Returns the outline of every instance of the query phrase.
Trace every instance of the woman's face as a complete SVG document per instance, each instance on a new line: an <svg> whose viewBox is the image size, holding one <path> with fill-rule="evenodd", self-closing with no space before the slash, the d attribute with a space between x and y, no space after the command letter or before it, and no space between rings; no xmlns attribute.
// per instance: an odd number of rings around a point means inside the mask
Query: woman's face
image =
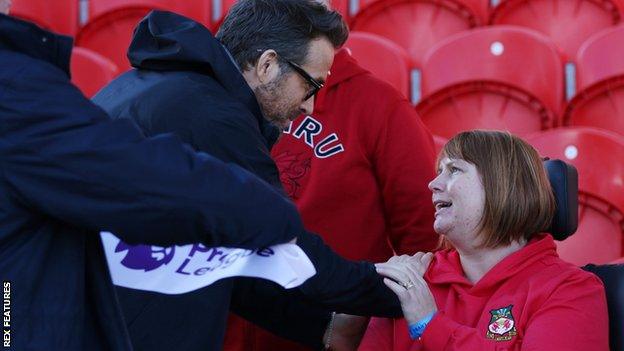
<svg viewBox="0 0 624 351"><path fill-rule="evenodd" d="M463 239L469 244L474 244L477 234L477 228L483 214L485 199L485 194L480 175L474 165L461 159L453 159L445 158L440 161L437 177L429 183L429 188L433 193L432 200L436 210L435 214L434 229L438 234L444 235L456 245Z"/></svg>

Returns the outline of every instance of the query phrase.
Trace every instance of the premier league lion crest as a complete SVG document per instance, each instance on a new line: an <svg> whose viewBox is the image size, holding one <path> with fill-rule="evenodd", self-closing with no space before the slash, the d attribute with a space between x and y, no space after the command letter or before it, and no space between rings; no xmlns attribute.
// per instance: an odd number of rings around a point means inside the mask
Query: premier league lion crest
<svg viewBox="0 0 624 351"><path fill-rule="evenodd" d="M506 341L511 340L513 336L517 335L514 318L511 312L513 305L508 306L490 311L491 317L486 336L488 339L492 339L496 341Z"/></svg>
<svg viewBox="0 0 624 351"><path fill-rule="evenodd" d="M155 269L170 262L174 255L175 247L164 247L145 245L128 245L121 241L120 241L116 248L115 252L128 251L125 257L121 262L121 264L128 268L132 269L143 270L147 272Z"/></svg>

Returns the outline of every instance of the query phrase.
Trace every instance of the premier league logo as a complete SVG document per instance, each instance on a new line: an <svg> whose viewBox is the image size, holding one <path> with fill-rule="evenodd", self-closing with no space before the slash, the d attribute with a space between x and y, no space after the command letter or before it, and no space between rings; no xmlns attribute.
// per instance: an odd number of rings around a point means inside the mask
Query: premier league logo
<svg viewBox="0 0 624 351"><path fill-rule="evenodd" d="M490 311L491 317L486 336L488 339L492 339L496 341L507 341L517 334L515 323L511 310L513 305L497 309L495 309Z"/></svg>
<svg viewBox="0 0 624 351"><path fill-rule="evenodd" d="M115 250L115 252L127 251L126 255L121 262L121 264L128 268L138 270L151 271L169 263L172 259L174 257L175 247L163 247L147 245L136 245L132 246L120 241Z"/></svg>

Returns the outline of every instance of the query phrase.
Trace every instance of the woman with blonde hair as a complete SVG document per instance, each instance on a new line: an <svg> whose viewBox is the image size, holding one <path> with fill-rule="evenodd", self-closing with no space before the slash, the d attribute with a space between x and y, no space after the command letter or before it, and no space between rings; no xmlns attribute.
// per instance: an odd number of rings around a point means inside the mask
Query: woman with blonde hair
<svg viewBox="0 0 624 351"><path fill-rule="evenodd" d="M597 277L559 259L552 236L543 233L548 229L555 211L555 203L549 181L538 153L526 142L508 133L492 131L471 131L458 134L445 145L438 159L438 175L429 185L436 210L434 228L442 236L448 249L439 252L395 257L377 266L378 272L386 277L385 282L400 298L404 314L403 320L373 319L360 346L359 351L514 350L579 350L608 351L608 317L604 288Z"/></svg>

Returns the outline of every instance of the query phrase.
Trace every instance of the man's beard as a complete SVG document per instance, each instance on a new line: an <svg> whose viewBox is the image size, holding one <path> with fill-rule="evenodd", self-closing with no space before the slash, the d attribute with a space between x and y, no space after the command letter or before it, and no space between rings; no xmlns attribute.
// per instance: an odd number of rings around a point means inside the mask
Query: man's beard
<svg viewBox="0 0 624 351"><path fill-rule="evenodd" d="M296 118L301 113L297 107L292 109L284 102L283 85L285 81L285 75L282 75L272 82L256 87L254 93L266 120L281 130L286 129L290 122Z"/></svg>

